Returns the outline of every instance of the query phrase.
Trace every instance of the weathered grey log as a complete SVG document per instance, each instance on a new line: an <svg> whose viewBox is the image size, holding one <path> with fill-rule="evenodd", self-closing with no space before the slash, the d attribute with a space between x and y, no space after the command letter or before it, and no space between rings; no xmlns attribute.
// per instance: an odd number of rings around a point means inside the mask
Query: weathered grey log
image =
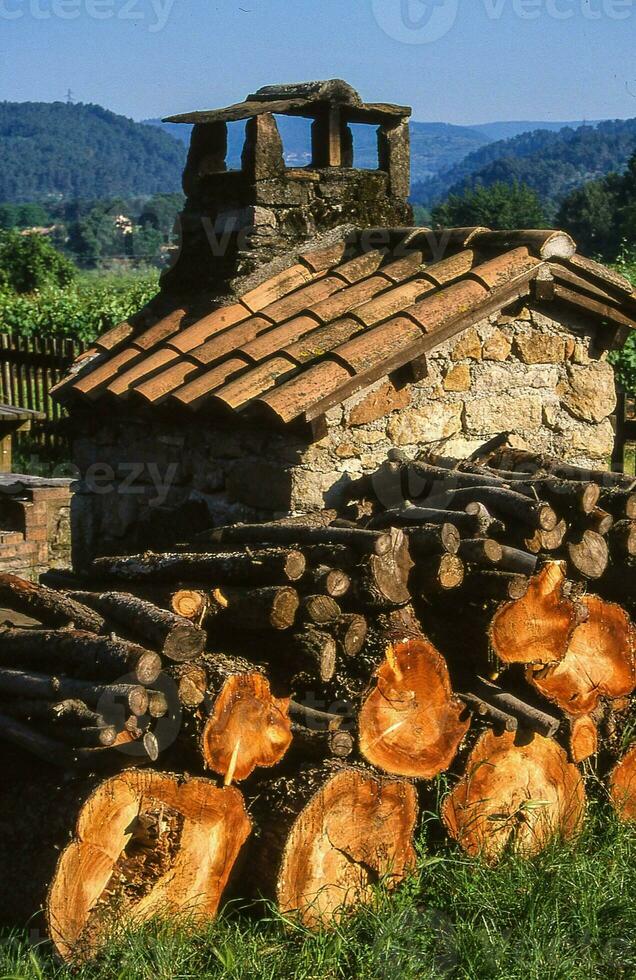
<svg viewBox="0 0 636 980"><path fill-rule="evenodd" d="M14 717L51 723L52 725L62 724L67 727L74 725L80 727L106 727L108 723L104 716L92 710L83 702L77 699L54 702L39 700L31 700L19 698L0 702L0 713Z"/></svg>
<svg viewBox="0 0 636 980"><path fill-rule="evenodd" d="M477 695L467 692L462 692L457 695L471 710L481 717L485 717L497 727L509 732L517 731L518 726L517 718L484 700Z"/></svg>
<svg viewBox="0 0 636 980"><path fill-rule="evenodd" d="M154 683L161 671L161 658L155 653L117 638L99 637L92 633L76 631L5 628L0 628L0 665L6 667L18 667L42 664L50 668L64 670L70 668L73 674L86 679L113 680L120 676L133 673L142 684Z"/></svg>
<svg viewBox="0 0 636 980"><path fill-rule="evenodd" d="M173 666L168 671L177 684L179 701L183 706L193 708L203 703L208 687L208 679L206 670L202 665L191 662L187 662Z"/></svg>
<svg viewBox="0 0 636 980"><path fill-rule="evenodd" d="M118 732L115 726L78 727L78 726L56 723L39 725L37 730L48 737L56 739L65 744L77 748L103 748L113 746L117 739Z"/></svg>
<svg viewBox="0 0 636 980"><path fill-rule="evenodd" d="M286 761L288 765L297 761L317 760L330 758L344 759L352 754L355 744L354 738L351 732L341 729L331 730L321 730L306 727L296 723L292 723L293 742Z"/></svg>
<svg viewBox="0 0 636 980"><path fill-rule="evenodd" d="M337 648L335 638L328 633L310 626L306 626L294 634L291 640L293 657L300 671L306 670L317 674L321 681L326 682L333 678L336 668L336 660Z"/></svg>
<svg viewBox="0 0 636 980"><path fill-rule="evenodd" d="M147 712L149 700L147 691L143 686L127 684L97 684L62 676L58 677L45 674L5 669L0 669L0 693L30 699L58 700L75 699L80 700L91 706L99 706L101 713L106 713L118 702L122 702L131 714L142 716Z"/></svg>
<svg viewBox="0 0 636 980"><path fill-rule="evenodd" d="M289 716L295 722L305 727L319 731L323 730L334 731L339 729L343 726L349 726L353 720L348 716L322 711L300 703L291 699L289 706Z"/></svg>
<svg viewBox="0 0 636 980"><path fill-rule="evenodd" d="M404 507L385 511L373 518L368 526L376 528L387 528L391 526L403 527L410 539L413 531L419 530L418 525L440 525L451 524L460 534L471 536L477 534L495 533L504 529L500 521L488 515L488 521L483 513L472 516L464 511L460 511L442 508L421 507L410 504Z"/></svg>
<svg viewBox="0 0 636 980"><path fill-rule="evenodd" d="M507 546L501 546L501 557L498 563L498 568L504 571L518 574L524 576L531 576L536 572L538 561L537 556L522 550Z"/></svg>
<svg viewBox="0 0 636 980"><path fill-rule="evenodd" d="M415 592L425 599L438 593L460 588L465 578L465 566L459 556L444 555L440 557L431 557L418 562L411 577Z"/></svg>
<svg viewBox="0 0 636 980"><path fill-rule="evenodd" d="M525 539L525 546L527 550L533 554L538 554L543 551L554 551L559 549L563 543L569 530L568 525L565 520L561 520L552 531L547 531L536 530L532 536Z"/></svg>
<svg viewBox="0 0 636 980"><path fill-rule="evenodd" d="M104 627L104 619L93 610L58 591L28 581L12 574L0 573L0 605L33 618L45 626L58 627L73 625L76 629L99 633Z"/></svg>
<svg viewBox="0 0 636 980"><path fill-rule="evenodd" d="M478 678L471 686L471 692L482 700L516 718L521 725L546 737L553 737L559 729L561 722L559 718L548 714L521 700L482 678Z"/></svg>
<svg viewBox="0 0 636 980"><path fill-rule="evenodd" d="M273 548L267 547L269 534L262 533L259 542L263 548L244 552L212 553L147 554L112 558L98 558L93 561L91 568L92 573L103 578L131 582L152 582L207 581L212 586L235 585L270 585L299 580L305 572L306 562L303 554L295 549ZM293 535L295 527L277 526L280 532Z"/></svg>
<svg viewBox="0 0 636 980"><path fill-rule="evenodd" d="M181 662L196 658L205 649L207 638L205 631L188 620L128 593L116 592L98 594L80 593L82 600L95 606L104 616L123 627L127 633L163 654L171 660Z"/></svg>
<svg viewBox="0 0 636 980"><path fill-rule="evenodd" d="M502 600L506 598L513 600L521 598L527 593L530 579L526 576L506 571L479 569L471 570L465 581L464 586L466 594L475 599L491 599Z"/></svg>
<svg viewBox="0 0 636 980"><path fill-rule="evenodd" d="M37 757L50 764L63 768L70 768L79 764L93 764L101 757L101 753L109 751L105 748L71 748L59 740L50 738L18 720L5 715L0 715L0 741L9 743Z"/></svg>
<svg viewBox="0 0 636 980"><path fill-rule="evenodd" d="M348 546L360 552L381 554L392 545L388 536L379 531L347 528L319 527L308 525L285 525L268 523L252 525L236 525L204 532L195 538L197 543L219 545L229 544L260 545L299 546L340 544Z"/></svg>

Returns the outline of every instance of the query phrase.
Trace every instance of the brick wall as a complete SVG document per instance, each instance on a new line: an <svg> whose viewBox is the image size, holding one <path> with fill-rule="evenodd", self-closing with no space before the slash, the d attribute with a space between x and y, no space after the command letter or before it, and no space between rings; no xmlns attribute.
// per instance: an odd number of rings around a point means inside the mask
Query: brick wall
<svg viewBox="0 0 636 980"><path fill-rule="evenodd" d="M10 474L4 476L0 504L0 571L14 573L33 580L49 568L66 567L70 562L70 521L71 497L70 482L56 480L54 485L47 486L45 480L29 485L30 478Z"/></svg>

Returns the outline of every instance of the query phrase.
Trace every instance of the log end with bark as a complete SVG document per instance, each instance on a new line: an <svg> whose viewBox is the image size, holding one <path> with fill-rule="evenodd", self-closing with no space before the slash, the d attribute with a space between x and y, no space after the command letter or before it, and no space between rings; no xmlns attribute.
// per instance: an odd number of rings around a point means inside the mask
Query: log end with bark
<svg viewBox="0 0 636 980"><path fill-rule="evenodd" d="M525 595L520 599L504 604L496 613L490 628L490 643L499 660L506 664L518 663L527 664L549 664L562 660L577 624L579 615L575 604L562 594L566 579L565 570L560 562L550 562L531 580Z"/></svg>
<svg viewBox="0 0 636 980"><path fill-rule="evenodd" d="M405 782L382 779L353 768L347 768L330 778L309 801L294 822L286 842L277 882L277 899L282 914L296 913L305 926L312 928L334 924L348 907L373 901L374 885L381 881L390 886L397 885L414 866L416 858L412 840L418 813L417 795L414 787Z"/></svg>
<svg viewBox="0 0 636 980"><path fill-rule="evenodd" d="M609 794L610 800L620 820L627 822L636 821L636 743L634 743L623 756L611 772L609 782Z"/></svg>
<svg viewBox="0 0 636 980"><path fill-rule="evenodd" d="M470 726L470 718L462 701L453 695L445 660L426 638L414 638L387 647L385 659L376 672L376 685L365 701L359 716L360 751L369 763L388 773L428 780L448 768L455 756L459 745Z"/></svg>
<svg viewBox="0 0 636 980"><path fill-rule="evenodd" d="M275 698L271 692L269 682L262 673L236 673L226 680L215 702L201 736L201 750L206 767L223 776L226 784L246 779L257 767L272 767L283 758L291 743L292 737L288 698Z"/></svg>
<svg viewBox="0 0 636 980"><path fill-rule="evenodd" d="M582 780L577 768L569 762L565 753L555 741L536 734L527 739L519 739L513 731L498 735L488 731L479 739L470 756L466 773L443 803L442 818L450 835L472 856L479 855L493 864L507 851L511 850L523 857L529 857L541 851L556 834L567 839L576 835L582 825L585 807L585 794Z"/></svg>
<svg viewBox="0 0 636 980"><path fill-rule="evenodd" d="M46 914L50 936L59 955L66 961L83 962L94 956L121 928L159 916L194 918L204 922L214 917L238 854L252 828L240 792L234 788L219 789L205 779L191 779L160 773L129 770L100 784L80 810L73 840L62 853L47 897Z"/></svg>
<svg viewBox="0 0 636 980"><path fill-rule="evenodd" d="M634 655L634 628L627 613L620 606L605 601L594 595L587 595L580 600L587 612L587 619L575 628L563 658L559 663L538 668L528 668L528 678L538 691L571 716L585 715L595 710L602 699L612 700L630 695L636 686L636 667Z"/></svg>

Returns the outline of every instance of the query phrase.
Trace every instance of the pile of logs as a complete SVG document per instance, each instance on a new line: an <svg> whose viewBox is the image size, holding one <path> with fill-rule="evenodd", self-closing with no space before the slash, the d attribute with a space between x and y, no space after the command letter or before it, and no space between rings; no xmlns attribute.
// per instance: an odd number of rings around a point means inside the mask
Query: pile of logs
<svg viewBox="0 0 636 980"><path fill-rule="evenodd" d="M445 831L469 853L494 861L507 849L534 855L556 834L573 837L583 825L589 772L595 787L607 776L607 798L624 819L636 819L636 745L630 748L631 697L636 687L633 613L636 558L636 478L589 471L525 452L496 448L469 462L437 457L389 461L376 473L351 484L345 508L271 522L212 529L174 553L98 558L85 573L51 572L39 586L0 574L0 605L23 618L0 629L0 743L21 750L15 776L4 793L3 876L1 918L14 922L43 906L54 946L65 959L79 961L94 955L120 924L162 913L213 916L223 896L269 897L310 927L335 921L348 906L369 899L377 882L394 885L413 867L418 806L434 807L437 776L449 772L452 786L440 809ZM10 821L17 805L31 816Z"/></svg>

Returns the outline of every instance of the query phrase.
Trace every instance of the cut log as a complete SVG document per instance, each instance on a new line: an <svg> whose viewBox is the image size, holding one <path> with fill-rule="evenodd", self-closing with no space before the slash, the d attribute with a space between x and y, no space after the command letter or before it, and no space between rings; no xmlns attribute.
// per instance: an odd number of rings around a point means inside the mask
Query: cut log
<svg viewBox="0 0 636 980"><path fill-rule="evenodd" d="M459 556L464 562L480 566L499 565L503 556L503 550L501 545L493 539L487 538L476 538L474 539L465 539L461 541L459 549Z"/></svg>
<svg viewBox="0 0 636 980"><path fill-rule="evenodd" d="M589 613L587 620L578 625L570 638L565 655L559 663L537 669L531 667L528 672L528 678L538 691L570 715L576 716L589 714L597 707L602 699L616 699L631 694L636 686L636 667L634 655L634 628L626 612L619 606L590 595L580 599Z"/></svg>
<svg viewBox="0 0 636 980"><path fill-rule="evenodd" d="M444 555L440 558L430 558L418 562L413 573L414 593L426 598L440 593L459 588L465 580L465 567L463 562L458 556L450 555Z"/></svg>
<svg viewBox="0 0 636 980"><path fill-rule="evenodd" d="M614 523L614 519L612 515L598 506L585 517L584 523L585 530L590 530L602 536L606 536L611 529Z"/></svg>
<svg viewBox="0 0 636 980"><path fill-rule="evenodd" d="M267 679L260 672L235 673L226 680L214 702L210 715L204 726L201 739L201 751L206 767L224 777L225 785L246 779L258 767L272 767L283 758L292 741L288 698L279 699L272 695Z"/></svg>
<svg viewBox="0 0 636 980"><path fill-rule="evenodd" d="M636 820L636 742L629 747L629 748L611 772L609 780L609 796L613 807L621 820L625 822L631 822Z"/></svg>
<svg viewBox="0 0 636 980"><path fill-rule="evenodd" d="M306 620L317 625L323 626L337 622L341 616L341 609L337 602L329 596L321 594L304 597L302 603L303 615Z"/></svg>
<svg viewBox="0 0 636 980"><path fill-rule="evenodd" d="M488 465L493 467L533 473L539 470L561 479L585 482L596 482L602 487L614 487L632 490L636 488L636 478L625 474L589 469L566 463L556 457L543 454L537 454L524 450L505 448L491 455L488 460Z"/></svg>
<svg viewBox="0 0 636 980"><path fill-rule="evenodd" d="M526 595L530 581L528 577L508 572L484 570L480 569L472 571L466 581L465 590L473 599L495 599L502 600L506 598L513 600L521 598Z"/></svg>
<svg viewBox="0 0 636 980"><path fill-rule="evenodd" d="M252 828L240 792L234 788L218 789L209 780L184 778L161 773L130 770L101 784L81 808L73 839L60 858L47 898L46 911L49 933L58 954L65 960L78 964L94 957L122 927L129 927L159 916L205 923L215 916L232 867Z"/></svg>
<svg viewBox="0 0 636 980"><path fill-rule="evenodd" d="M593 531L586 530L578 541L569 543L567 547L569 560L578 573L587 579L598 579L603 575L607 568L609 557L608 544L602 536Z"/></svg>
<svg viewBox="0 0 636 980"><path fill-rule="evenodd" d="M558 517L550 505L503 487L485 486L446 491L441 497L428 500L429 506L444 506L444 504L453 509L467 508L470 504L481 503L496 515L500 515L503 519L516 521L533 529L550 530L554 529L558 522Z"/></svg>
<svg viewBox="0 0 636 980"><path fill-rule="evenodd" d="M384 609L402 605L410 601L411 595L408 586L409 574L414 564L410 554L408 539L399 528L391 528L388 535L392 546L381 555L372 555L363 560L358 570L358 580L356 585L358 598L373 608Z"/></svg>
<svg viewBox="0 0 636 980"><path fill-rule="evenodd" d="M412 838L417 818L417 797L414 787L404 782L380 778L362 769L327 763L317 769L305 769L301 780L283 778L263 788L259 802L260 821L265 830L254 860L258 886L275 895L282 915L295 915L305 927L333 926L349 908L374 901L376 883L381 879L385 886L394 887L415 867L415 854Z"/></svg>
<svg viewBox="0 0 636 980"><path fill-rule="evenodd" d="M270 629L285 630L293 627L300 602L298 594L292 587L276 586L251 589L225 588L215 590L214 596L224 608L220 619L226 624L237 629L254 630Z"/></svg>
<svg viewBox="0 0 636 980"><path fill-rule="evenodd" d="M579 764L598 753L599 739L597 726L591 715L581 715L570 719L568 739L571 762Z"/></svg>
<svg viewBox="0 0 636 980"><path fill-rule="evenodd" d="M348 593L351 587L351 578L345 571L322 565L312 570L308 574L308 584L311 592L323 593L335 599L341 598Z"/></svg>
<svg viewBox="0 0 636 980"><path fill-rule="evenodd" d="M335 638L328 633L311 626L308 626L293 635L292 641L292 649L291 658L298 670L313 673L324 682L331 680L335 674L337 649Z"/></svg>
<svg viewBox="0 0 636 980"><path fill-rule="evenodd" d="M452 523L446 522L439 524L432 524L410 529L404 532L407 536L411 555L418 558L433 555L441 555L445 553L456 555L459 551L461 538L458 528Z"/></svg>
<svg viewBox="0 0 636 980"><path fill-rule="evenodd" d="M495 862L510 850L523 857L529 857L542 851L555 835L570 839L580 831L584 819L585 795L583 784L577 768L568 761L564 751L552 740L535 734L529 741L518 741L515 733L507 732L497 735L487 731L479 740L470 755L465 775L443 803L442 818L450 835L471 855L480 855L489 862Z"/></svg>
<svg viewBox="0 0 636 980"><path fill-rule="evenodd" d="M178 695L180 703L186 707L196 707L203 703L207 692L208 684L207 672L203 666L193 663L178 664L169 672L178 685Z"/></svg>
<svg viewBox="0 0 636 980"><path fill-rule="evenodd" d="M497 565L501 570L525 576L530 576L534 575L537 569L537 557L522 550L506 546L501 546L501 557Z"/></svg>
<svg viewBox="0 0 636 980"><path fill-rule="evenodd" d="M563 597L563 589L566 579L562 563L552 562L546 565L538 575L532 578L526 594L520 599L504 604L496 613L491 625L489 634L492 647L499 660L506 664L517 663L547 665L562 660L578 622L577 604Z"/></svg>
<svg viewBox="0 0 636 980"><path fill-rule="evenodd" d="M386 658L376 671L376 686L363 704L359 717L359 740L361 753L371 764L388 773L428 780L448 768L455 756L459 745L471 724L463 703L453 695L445 660L426 639L412 639L387 648Z"/></svg>
<svg viewBox="0 0 636 980"><path fill-rule="evenodd" d="M94 765L97 760L97 755L104 751L104 748L71 747L58 738L53 738L21 720L5 715L0 715L0 742L7 743L20 749L32 755L53 766L68 769L85 764Z"/></svg>
<svg viewBox="0 0 636 980"><path fill-rule="evenodd" d="M20 698L35 699L42 699L46 701L74 699L83 701L90 706L98 706L100 714L110 717L113 710L117 705L127 708L127 713L142 716L147 712L149 700L147 692L143 686L127 684L97 684L61 676L57 677L44 674L4 669L0 669L0 693Z"/></svg>
<svg viewBox="0 0 636 980"><path fill-rule="evenodd" d="M450 523L461 534L468 535L494 533L503 528L502 523L489 515L487 519L484 513L486 508L472 515L464 511L456 511L440 508L427 508L410 505L378 514L371 522L374 527L389 527L393 525L403 527L410 538L414 536L416 540L413 554L417 554L417 533L420 524L426 527L437 525L442 526ZM428 532L424 535L425 547L430 539Z"/></svg>
<svg viewBox="0 0 636 980"><path fill-rule="evenodd" d="M87 607L58 591L25 580L15 575L4 573L0 573L0 605L29 616L46 626L57 627L72 625L78 630L84 630L98 634L104 626L103 618Z"/></svg>
<svg viewBox="0 0 636 980"><path fill-rule="evenodd" d="M132 582L153 582L208 581L214 585L268 585L300 580L305 572L306 562L302 553L296 550L274 549L265 547L260 550L247 551L243 553L148 554L110 558L99 558L94 560L91 567L93 574L110 579ZM270 543L264 526L258 543L265 545Z"/></svg>
<svg viewBox="0 0 636 980"><path fill-rule="evenodd" d="M299 765L306 766L308 762L315 763L329 758L340 759L347 759L352 753L355 746L355 741L352 733L341 728L333 730L321 730L296 724L292 724L293 741L286 760L286 766L289 770L290 766Z"/></svg>
<svg viewBox="0 0 636 980"><path fill-rule="evenodd" d="M84 678L113 680L123 675L132 674L143 684L152 684L161 672L161 659L157 654L116 638L99 637L92 633L76 631L21 629L0 628L0 665L4 667L26 667L39 664L52 668L71 669L73 674Z"/></svg>
<svg viewBox="0 0 636 980"><path fill-rule="evenodd" d="M367 620L362 614L343 614L335 623L330 625L337 642L339 648L346 657L353 657L358 655L363 649L367 634Z"/></svg>
<svg viewBox="0 0 636 980"><path fill-rule="evenodd" d="M80 593L84 602L94 606L108 619L120 624L127 633L176 662L182 662L196 658L204 651L207 638L205 632L187 619L177 617L171 612L128 593L111 592L98 594Z"/></svg>
<svg viewBox="0 0 636 980"><path fill-rule="evenodd" d="M527 550L533 554L538 554L542 551L555 551L559 549L563 543L568 531L568 524L562 519L552 531L543 531L537 530L530 538L526 538L525 543Z"/></svg>
<svg viewBox="0 0 636 980"><path fill-rule="evenodd" d="M612 558L620 560L627 557L632 557L636 556L636 521L628 520L621 520L614 524L608 535L608 542Z"/></svg>
<svg viewBox="0 0 636 980"><path fill-rule="evenodd" d="M479 717L486 718L490 721L495 729L511 732L517 731L518 727L518 722L516 718L496 707L492 704L484 700L475 694L471 693L461 692L458 696L467 706L471 710Z"/></svg>

